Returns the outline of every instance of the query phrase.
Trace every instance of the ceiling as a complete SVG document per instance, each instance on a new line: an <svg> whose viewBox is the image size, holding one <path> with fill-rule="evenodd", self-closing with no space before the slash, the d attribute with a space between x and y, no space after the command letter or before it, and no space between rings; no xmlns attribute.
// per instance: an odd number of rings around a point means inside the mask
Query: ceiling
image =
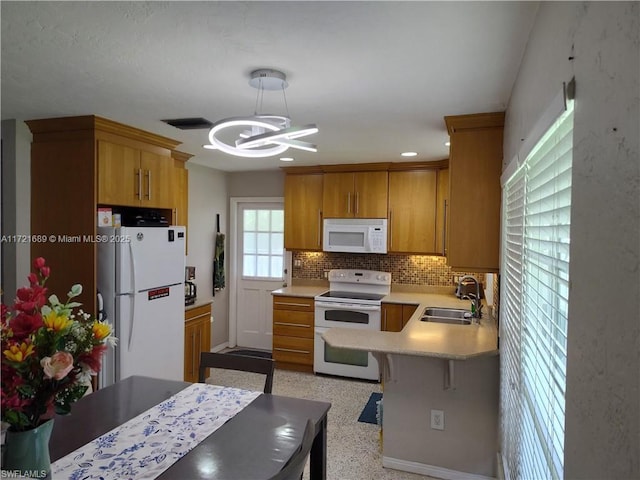
<svg viewBox="0 0 640 480"><path fill-rule="evenodd" d="M224 2L1 2L1 119L28 119L95 114L183 142L177 149L195 155L190 161L224 171L271 170L286 165L276 157L257 159L241 158L201 148L207 142L208 130L179 130L160 121L167 118L202 117L214 122L227 117L253 115L258 91L248 84L250 72L260 68L279 69L287 75L286 101L293 125L316 123L320 132L302 139L319 145L317 154L289 148L285 155L296 159L287 165L306 165L406 161L399 153L412 150L419 154L407 161L428 161L448 158L447 135L443 116L505 110L536 14L538 2L382 2L378 1ZM265 92L260 113L286 114L282 92Z"/></svg>

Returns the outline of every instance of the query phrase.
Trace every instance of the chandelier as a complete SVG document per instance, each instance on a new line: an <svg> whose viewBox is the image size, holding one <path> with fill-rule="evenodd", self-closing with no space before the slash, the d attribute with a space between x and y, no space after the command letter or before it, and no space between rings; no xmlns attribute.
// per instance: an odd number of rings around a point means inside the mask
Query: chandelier
<svg viewBox="0 0 640 480"><path fill-rule="evenodd" d="M267 157L281 154L290 148L294 148L307 151L316 152L318 146L298 139L319 132L315 123L302 126L291 126L291 121L286 100L285 89L288 85L285 74L279 71L270 69L259 69L251 72L249 85L257 89L256 107L253 116L237 117L232 117L221 120L213 124L208 136L210 144L204 145L205 149L218 150L231 155L254 158ZM281 90L282 92L286 111L286 115L258 114L258 104L262 105L265 90ZM238 131L237 139L233 141L223 138L223 132Z"/></svg>

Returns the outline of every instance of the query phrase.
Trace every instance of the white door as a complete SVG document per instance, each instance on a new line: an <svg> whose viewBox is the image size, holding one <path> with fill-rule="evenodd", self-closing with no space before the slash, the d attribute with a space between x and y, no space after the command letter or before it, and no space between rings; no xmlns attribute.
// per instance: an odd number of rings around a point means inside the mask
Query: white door
<svg viewBox="0 0 640 480"><path fill-rule="evenodd" d="M238 346L243 347L268 350L272 350L272 291L282 287L284 279L284 219L282 203L238 202L237 225L238 252L236 256L238 265L237 272L236 338Z"/></svg>

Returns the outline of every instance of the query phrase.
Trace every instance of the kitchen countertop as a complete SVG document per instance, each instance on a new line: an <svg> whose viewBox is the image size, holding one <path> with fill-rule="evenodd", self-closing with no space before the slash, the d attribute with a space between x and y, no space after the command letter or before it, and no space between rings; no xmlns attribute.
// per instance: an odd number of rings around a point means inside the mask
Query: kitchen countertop
<svg viewBox="0 0 640 480"><path fill-rule="evenodd" d="M427 307L444 307L470 309L469 300L460 300L451 293L442 293L452 289L434 289L437 293L407 292L392 292L381 300L385 303L417 304L418 308L401 332L391 332L344 328L332 328L323 334L324 340L333 347L382 353L431 357L455 360L464 360L479 356L494 355L498 354L497 331L494 320L485 313L479 324L463 325L445 324L421 321L422 312ZM312 297L327 290L327 286L291 286L274 291L272 295L283 295Z"/></svg>
<svg viewBox="0 0 640 480"><path fill-rule="evenodd" d="M196 298L196 300L194 304L185 306L185 311L191 310L202 306L210 304L213 302L213 298L209 297L204 297L200 298Z"/></svg>

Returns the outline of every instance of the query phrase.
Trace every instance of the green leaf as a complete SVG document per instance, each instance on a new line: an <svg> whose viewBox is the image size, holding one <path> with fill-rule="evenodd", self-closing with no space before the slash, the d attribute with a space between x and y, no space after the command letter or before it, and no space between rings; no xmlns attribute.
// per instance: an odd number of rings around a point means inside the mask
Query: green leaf
<svg viewBox="0 0 640 480"><path fill-rule="evenodd" d="M68 293L68 297L71 298L78 296L82 293L83 289L82 285L80 284L76 284L71 287L71 291Z"/></svg>
<svg viewBox="0 0 640 480"><path fill-rule="evenodd" d="M70 302L65 305L65 310L70 309L72 309L78 307L82 305L82 303L76 302Z"/></svg>
<svg viewBox="0 0 640 480"><path fill-rule="evenodd" d="M49 302L52 306L56 306L60 305L60 302L58 298L55 294L53 294L48 298Z"/></svg>
<svg viewBox="0 0 640 480"><path fill-rule="evenodd" d="M52 311L52 309L47 305L43 305L41 309L41 313L43 317L44 316L49 315Z"/></svg>

